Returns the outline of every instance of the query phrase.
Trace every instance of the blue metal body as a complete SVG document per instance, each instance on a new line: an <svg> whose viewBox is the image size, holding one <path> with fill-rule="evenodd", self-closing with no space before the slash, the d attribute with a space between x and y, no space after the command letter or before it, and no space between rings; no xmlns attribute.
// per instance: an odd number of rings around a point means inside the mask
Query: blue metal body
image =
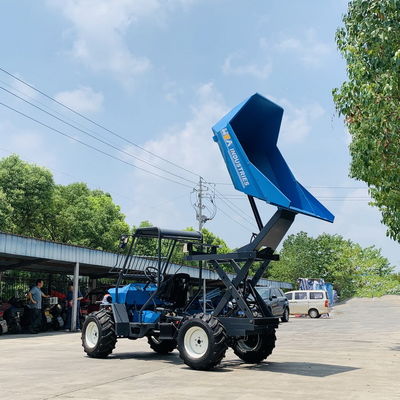
<svg viewBox="0 0 400 400"><path fill-rule="evenodd" d="M214 139L218 144L235 188L244 193L282 208L328 221L333 222L334 216L312 195L297 181L291 171L277 147L277 141L284 109L259 94L254 94L236 107L213 126Z"/></svg>
<svg viewBox="0 0 400 400"><path fill-rule="evenodd" d="M146 310L140 311L141 307L148 301L150 297L157 289L157 285L153 284L133 283L118 289L118 299L116 293L116 288L109 289L109 294L112 296L112 303L125 304L130 313L130 322L151 323L157 322L160 317L160 313L152 310ZM154 298L154 300L148 308L153 308L154 306L158 306L162 304L161 300Z"/></svg>

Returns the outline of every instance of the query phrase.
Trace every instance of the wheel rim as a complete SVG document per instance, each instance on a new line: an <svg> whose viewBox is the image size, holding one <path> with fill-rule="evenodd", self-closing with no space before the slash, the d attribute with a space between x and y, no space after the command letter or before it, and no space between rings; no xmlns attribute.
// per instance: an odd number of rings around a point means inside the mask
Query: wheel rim
<svg viewBox="0 0 400 400"><path fill-rule="evenodd" d="M313 318L314 318L318 315L316 311L315 310L311 310L310 313L310 317Z"/></svg>
<svg viewBox="0 0 400 400"><path fill-rule="evenodd" d="M202 357L206 353L209 346L209 340L207 334L203 328L196 326L192 326L194 327L189 328L184 337L184 346L186 351L191 358L197 359Z"/></svg>
<svg viewBox="0 0 400 400"><path fill-rule="evenodd" d="M85 340L86 344L89 348L93 348L97 345L99 337L99 330L97 325L95 321L90 321L86 327L85 334Z"/></svg>
<svg viewBox="0 0 400 400"><path fill-rule="evenodd" d="M241 351L246 352L258 350L260 343L260 336L258 335L253 335L245 339L241 339L237 341L237 345Z"/></svg>
<svg viewBox="0 0 400 400"><path fill-rule="evenodd" d="M289 319L289 312L287 308L285 311L285 315L284 315L286 320Z"/></svg>

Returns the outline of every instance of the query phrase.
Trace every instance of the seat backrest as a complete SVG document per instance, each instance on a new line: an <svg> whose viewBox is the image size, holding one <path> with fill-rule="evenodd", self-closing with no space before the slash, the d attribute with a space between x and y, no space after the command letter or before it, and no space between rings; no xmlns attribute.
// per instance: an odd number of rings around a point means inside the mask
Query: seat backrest
<svg viewBox="0 0 400 400"><path fill-rule="evenodd" d="M157 292L157 296L162 300L173 304L174 307L179 308L183 307L186 305L189 286L190 280L190 275L183 273L179 273L172 275L166 275Z"/></svg>

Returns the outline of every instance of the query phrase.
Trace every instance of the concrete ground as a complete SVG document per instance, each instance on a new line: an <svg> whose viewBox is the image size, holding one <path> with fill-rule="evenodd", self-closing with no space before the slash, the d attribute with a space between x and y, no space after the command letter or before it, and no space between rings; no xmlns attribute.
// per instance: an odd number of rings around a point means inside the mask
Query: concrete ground
<svg viewBox="0 0 400 400"><path fill-rule="evenodd" d="M120 340L112 356L104 360L85 358L80 342L80 335L76 333L52 333L33 336L23 335L3 335L0 339L0 400L39 399L108 399L233 399L238 400L279 399L400 399L400 296L387 296L381 299L354 299L342 305L336 306L332 318L326 319L292 318L289 323L279 325L277 346L268 360L258 365L243 364L230 349L220 368L210 372L195 371L188 368L181 362L176 351L169 356L161 356L152 352L144 339L136 341Z"/></svg>

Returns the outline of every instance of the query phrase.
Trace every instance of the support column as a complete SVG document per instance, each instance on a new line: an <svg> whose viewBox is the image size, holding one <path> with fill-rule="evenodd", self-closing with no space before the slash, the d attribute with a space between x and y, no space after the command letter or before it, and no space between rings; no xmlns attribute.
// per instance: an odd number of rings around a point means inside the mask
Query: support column
<svg viewBox="0 0 400 400"><path fill-rule="evenodd" d="M73 289L74 287L73 294L73 301L71 325L71 331L76 331L76 324L78 312L78 308L77 307L78 303L77 299L78 297L79 283L79 262L76 262L74 270Z"/></svg>
<svg viewBox="0 0 400 400"><path fill-rule="evenodd" d="M205 315L207 312L206 306L207 302L206 299L207 291L206 286L207 284L206 279L203 279L203 311Z"/></svg>

